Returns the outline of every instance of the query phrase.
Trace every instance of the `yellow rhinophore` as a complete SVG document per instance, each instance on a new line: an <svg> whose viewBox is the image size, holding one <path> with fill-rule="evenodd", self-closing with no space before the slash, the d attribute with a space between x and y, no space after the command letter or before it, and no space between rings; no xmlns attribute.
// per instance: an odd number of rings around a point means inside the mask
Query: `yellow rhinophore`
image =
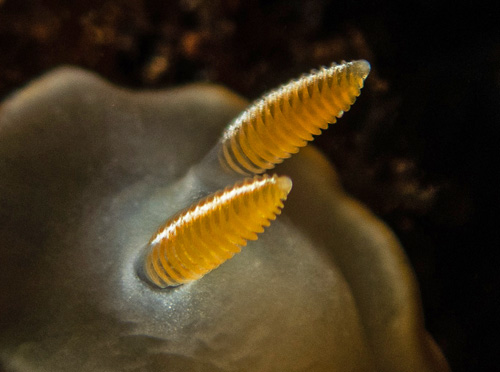
<svg viewBox="0 0 500 372"><path fill-rule="evenodd" d="M351 106L357 97L370 70L369 62L361 60L319 69L272 92L252 105L245 111L227 128L222 137L218 155L220 164L225 168L241 174L260 174L297 152L310 141L331 123L335 123Z"/></svg>
<svg viewBox="0 0 500 372"><path fill-rule="evenodd" d="M207 197L168 220L156 233L149 242L144 262L144 274L152 283L161 288L183 284L198 279L240 251L242 246L246 245L247 240L257 240L257 233L263 232L265 227L280 214L283 203L291 189L292 183L288 177L269 176L265 175L241 181L232 186Z"/></svg>

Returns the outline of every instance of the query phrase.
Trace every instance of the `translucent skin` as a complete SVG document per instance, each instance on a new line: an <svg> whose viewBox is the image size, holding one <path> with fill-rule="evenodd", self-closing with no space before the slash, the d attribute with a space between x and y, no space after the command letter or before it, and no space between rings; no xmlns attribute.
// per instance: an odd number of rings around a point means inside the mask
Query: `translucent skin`
<svg viewBox="0 0 500 372"><path fill-rule="evenodd" d="M236 183L240 178L223 173L214 155L214 166L199 163L216 144L225 126L249 104L224 88L201 84L156 92L134 92L118 88L85 71L65 68L49 73L1 104L0 113L0 333L0 370L8 372L73 372L172 371L249 372L446 371L446 363L425 330L417 283L400 245L389 229L364 207L343 192L331 165L310 145L275 169L278 174L287 174L294 182L283 213L260 237L220 267L195 282L162 291L138 278L136 268L139 253L168 215L172 216L210 193Z"/></svg>
<svg viewBox="0 0 500 372"><path fill-rule="evenodd" d="M200 278L230 258L241 250L240 246L245 246L248 240L257 240L257 233L262 233L265 227L280 214L283 203L291 189L292 183L288 177L269 176L265 175L243 180L230 187L210 195L167 221L152 238L148 245L143 267L145 276L155 285L162 288L184 284Z"/></svg>
<svg viewBox="0 0 500 372"><path fill-rule="evenodd" d="M220 162L226 168L241 174L258 174L270 169L287 158L296 153L317 135L321 134L321 129L326 129L330 123L335 123L354 103L370 70L369 62L361 60L320 69L287 84L272 92L252 105L233 121L223 134L219 151Z"/></svg>

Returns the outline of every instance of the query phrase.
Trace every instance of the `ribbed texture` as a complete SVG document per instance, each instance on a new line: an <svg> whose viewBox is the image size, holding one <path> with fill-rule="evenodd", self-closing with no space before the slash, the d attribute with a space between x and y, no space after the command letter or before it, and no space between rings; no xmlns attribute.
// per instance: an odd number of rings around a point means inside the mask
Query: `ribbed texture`
<svg viewBox="0 0 500 372"><path fill-rule="evenodd" d="M258 174L270 169L295 153L313 139L313 135L319 135L322 129L326 129L330 123L334 123L348 110L360 93L364 81L370 70L369 62L362 60L332 66L315 71L272 92L243 112L224 133L219 153L219 160L222 166L241 174Z"/></svg>
<svg viewBox="0 0 500 372"><path fill-rule="evenodd" d="M257 233L264 232L264 226L269 226L270 222L279 214L292 185L290 178L264 175L245 180L207 197L169 220L157 232L150 241L144 264L144 273L152 283L161 288L182 284L198 279L240 251L240 247L246 245L246 240L257 240Z"/></svg>

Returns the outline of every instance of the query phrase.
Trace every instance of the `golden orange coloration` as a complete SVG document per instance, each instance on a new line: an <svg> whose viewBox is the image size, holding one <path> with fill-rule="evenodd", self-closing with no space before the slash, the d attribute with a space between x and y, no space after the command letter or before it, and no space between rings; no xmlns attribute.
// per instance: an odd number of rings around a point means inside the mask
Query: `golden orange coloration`
<svg viewBox="0 0 500 372"><path fill-rule="evenodd" d="M216 161L215 165L242 174L259 174L281 162L303 147L331 123L335 122L355 101L370 70L369 62L361 60L321 69L292 82L269 94L246 110L227 128L213 153L207 158L209 162ZM237 253L247 240L256 240L258 235L280 211L291 187L291 181L288 177L265 176L249 179L210 196L172 218L156 233L148 244L146 253L141 262L141 271L151 283L159 287L175 286L198 279ZM212 169L209 164L205 169Z"/></svg>
<svg viewBox="0 0 500 372"><path fill-rule="evenodd" d="M338 65L334 64L329 68L323 68L281 87L263 98L241 114L228 128L224 133L218 156L222 166L241 174L259 174L281 162L295 153L313 139L313 135L318 135L345 112L349 110L357 97L370 70L368 61L361 60Z"/></svg>
<svg viewBox="0 0 500 372"><path fill-rule="evenodd" d="M232 186L209 196L167 221L150 240L144 263L144 273L152 283L161 288L183 284L198 279L240 251L240 247L246 245L246 240L257 240L257 233L263 232L265 227L280 214L283 203L292 187L292 181L287 177L270 176L264 175L241 181Z"/></svg>

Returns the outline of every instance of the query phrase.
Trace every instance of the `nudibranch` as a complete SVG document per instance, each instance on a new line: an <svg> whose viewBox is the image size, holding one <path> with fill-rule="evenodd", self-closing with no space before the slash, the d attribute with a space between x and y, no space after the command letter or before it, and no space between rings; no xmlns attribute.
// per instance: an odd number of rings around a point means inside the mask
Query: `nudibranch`
<svg viewBox="0 0 500 372"><path fill-rule="evenodd" d="M381 221L343 192L328 161L306 143L347 111L358 95L370 68L366 61L355 61L321 69L279 88L244 110L247 102L222 87L198 84L161 91L135 92L115 87L88 72L66 67L47 74L4 101L0 107L0 371L8 371L330 371L447 371L447 364L424 327L418 289L410 267L395 237Z"/></svg>

